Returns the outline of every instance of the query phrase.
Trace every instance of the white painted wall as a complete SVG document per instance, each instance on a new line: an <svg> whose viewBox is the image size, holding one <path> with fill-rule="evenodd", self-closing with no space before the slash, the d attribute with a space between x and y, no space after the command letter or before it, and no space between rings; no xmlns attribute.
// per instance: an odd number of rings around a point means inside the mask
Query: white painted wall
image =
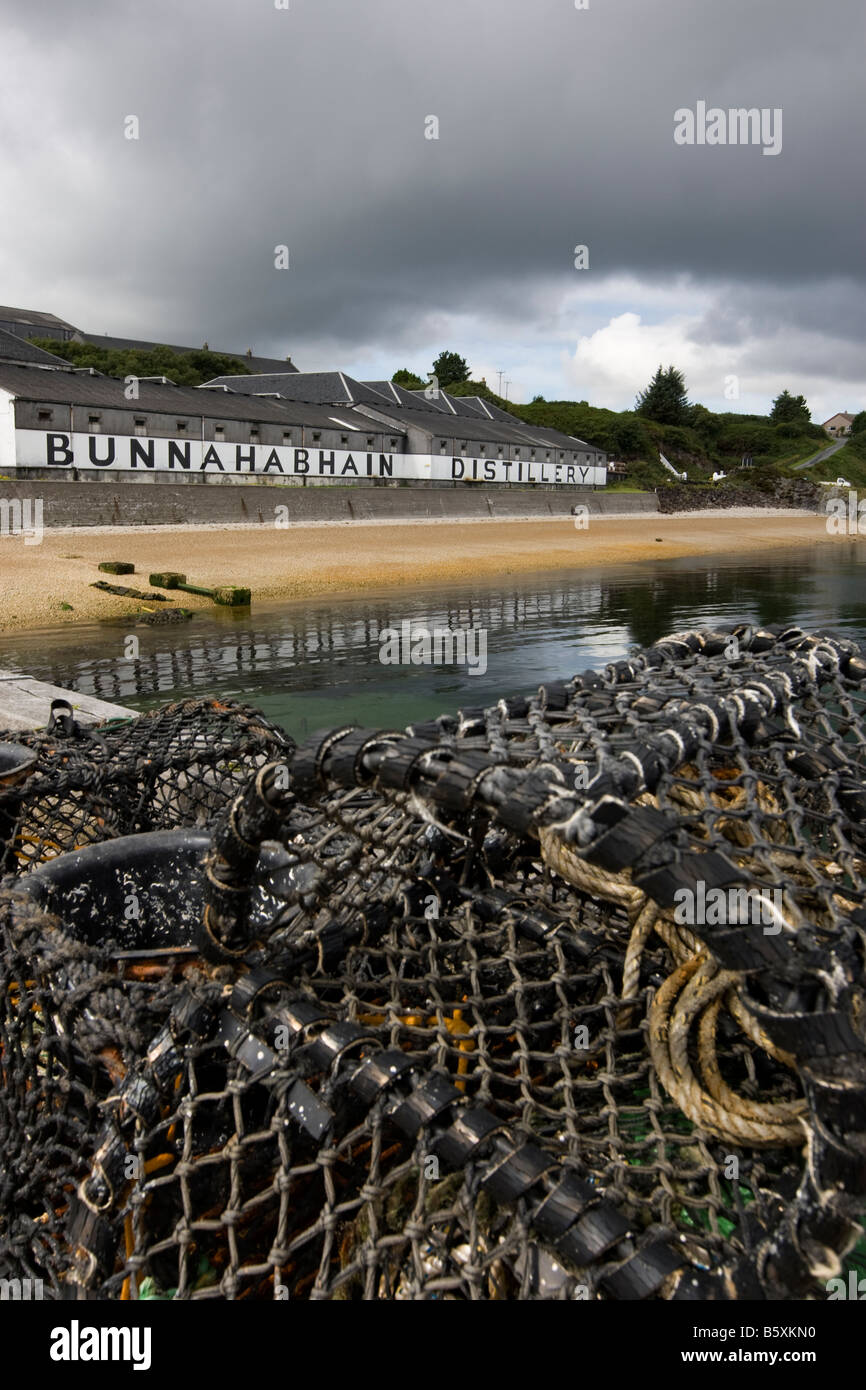
<svg viewBox="0 0 866 1390"><path fill-rule="evenodd" d="M19 429L14 431L10 467L55 467L60 478L72 468L84 471L122 473L172 472L176 477L200 472L234 477L253 475L278 480L282 476L305 477L311 480L362 482L382 478L443 481L458 479L482 483L555 484L566 486L606 485L607 467L523 460L510 462L482 457L455 458L416 454L386 454L266 445L243 445L188 439L173 440L103 434ZM182 465L179 458L189 459L189 468ZM382 459L389 461L390 469L382 466Z"/></svg>
<svg viewBox="0 0 866 1390"><path fill-rule="evenodd" d="M0 475L14 474L16 464L16 445L14 415L14 395L0 387Z"/></svg>

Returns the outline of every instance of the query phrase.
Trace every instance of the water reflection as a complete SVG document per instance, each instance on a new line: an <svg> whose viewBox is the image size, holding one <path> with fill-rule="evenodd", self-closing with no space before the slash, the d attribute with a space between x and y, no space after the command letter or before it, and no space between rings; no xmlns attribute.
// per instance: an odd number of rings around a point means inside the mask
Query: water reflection
<svg viewBox="0 0 866 1390"><path fill-rule="evenodd" d="M256 604L252 613L217 609L199 614L185 627L130 627L128 620L5 637L0 644L0 665L100 698L142 709L174 699L207 694L244 699L259 706L295 733L350 717L375 724L401 725L465 704L484 704L504 693L534 689L541 681L612 661L676 628L746 620L763 623L784 621L844 629L866 640L866 605L862 600L857 545L788 552L758 564L740 559L691 559L577 573L561 578L523 576L422 592L367 594L354 600ZM409 619L415 627L483 628L487 633L487 671L471 676L465 667L384 666L379 660L379 631ZM126 639L133 631L139 642L138 657L125 659Z"/></svg>

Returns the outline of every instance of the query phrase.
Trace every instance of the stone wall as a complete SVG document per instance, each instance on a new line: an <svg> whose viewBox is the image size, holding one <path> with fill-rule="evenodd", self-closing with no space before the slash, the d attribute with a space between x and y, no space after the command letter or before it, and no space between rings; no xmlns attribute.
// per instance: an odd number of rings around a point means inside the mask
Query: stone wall
<svg viewBox="0 0 866 1390"><path fill-rule="evenodd" d="M787 478L780 480L770 493L753 487L717 485L711 488L678 485L658 489L659 510L664 514L709 509L750 508L791 508L818 512L823 508L826 492L807 480Z"/></svg>

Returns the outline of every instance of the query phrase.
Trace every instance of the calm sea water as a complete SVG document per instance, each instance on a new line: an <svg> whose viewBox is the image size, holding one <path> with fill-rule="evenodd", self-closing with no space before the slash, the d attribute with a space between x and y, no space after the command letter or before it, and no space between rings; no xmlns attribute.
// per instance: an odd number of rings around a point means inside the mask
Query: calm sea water
<svg viewBox="0 0 866 1390"><path fill-rule="evenodd" d="M505 694L533 691L541 682L607 663L676 629L746 621L787 622L842 631L866 643L865 550L857 543L775 552L766 557L693 558L579 572L572 577L530 576L415 591L367 593L355 600L255 604L251 613L220 609L200 613L184 627L132 628L127 619L0 638L0 666L141 710L191 695L221 695L256 705L296 736L342 721L396 727L466 705L485 705ZM487 671L471 676L465 667L382 665L378 632L406 621L419 625L487 630ZM133 631L140 644L137 660L125 659L125 639Z"/></svg>

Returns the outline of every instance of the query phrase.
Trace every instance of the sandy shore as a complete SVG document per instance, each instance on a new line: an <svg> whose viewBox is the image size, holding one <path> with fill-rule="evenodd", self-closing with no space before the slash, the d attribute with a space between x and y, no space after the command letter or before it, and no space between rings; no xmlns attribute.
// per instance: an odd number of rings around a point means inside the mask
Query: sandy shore
<svg viewBox="0 0 866 1390"><path fill-rule="evenodd" d="M255 599L296 599L328 594L338 597L356 592L530 572L562 571L695 555L762 553L770 549L850 540L827 534L825 517L798 512L736 512L666 516L651 514L592 519L586 530L578 530L570 521L548 520L375 524L301 525L279 530L260 526L202 527L67 528L46 530L41 545L26 545L21 537L0 536L0 630L43 627L144 612L144 603L103 593L90 587L96 578L147 590L147 575L154 570L180 570L196 585L231 583L250 586ZM125 560L135 564L135 575L116 577L97 573L98 561ZM193 609L213 607L207 598L178 593L171 599Z"/></svg>

